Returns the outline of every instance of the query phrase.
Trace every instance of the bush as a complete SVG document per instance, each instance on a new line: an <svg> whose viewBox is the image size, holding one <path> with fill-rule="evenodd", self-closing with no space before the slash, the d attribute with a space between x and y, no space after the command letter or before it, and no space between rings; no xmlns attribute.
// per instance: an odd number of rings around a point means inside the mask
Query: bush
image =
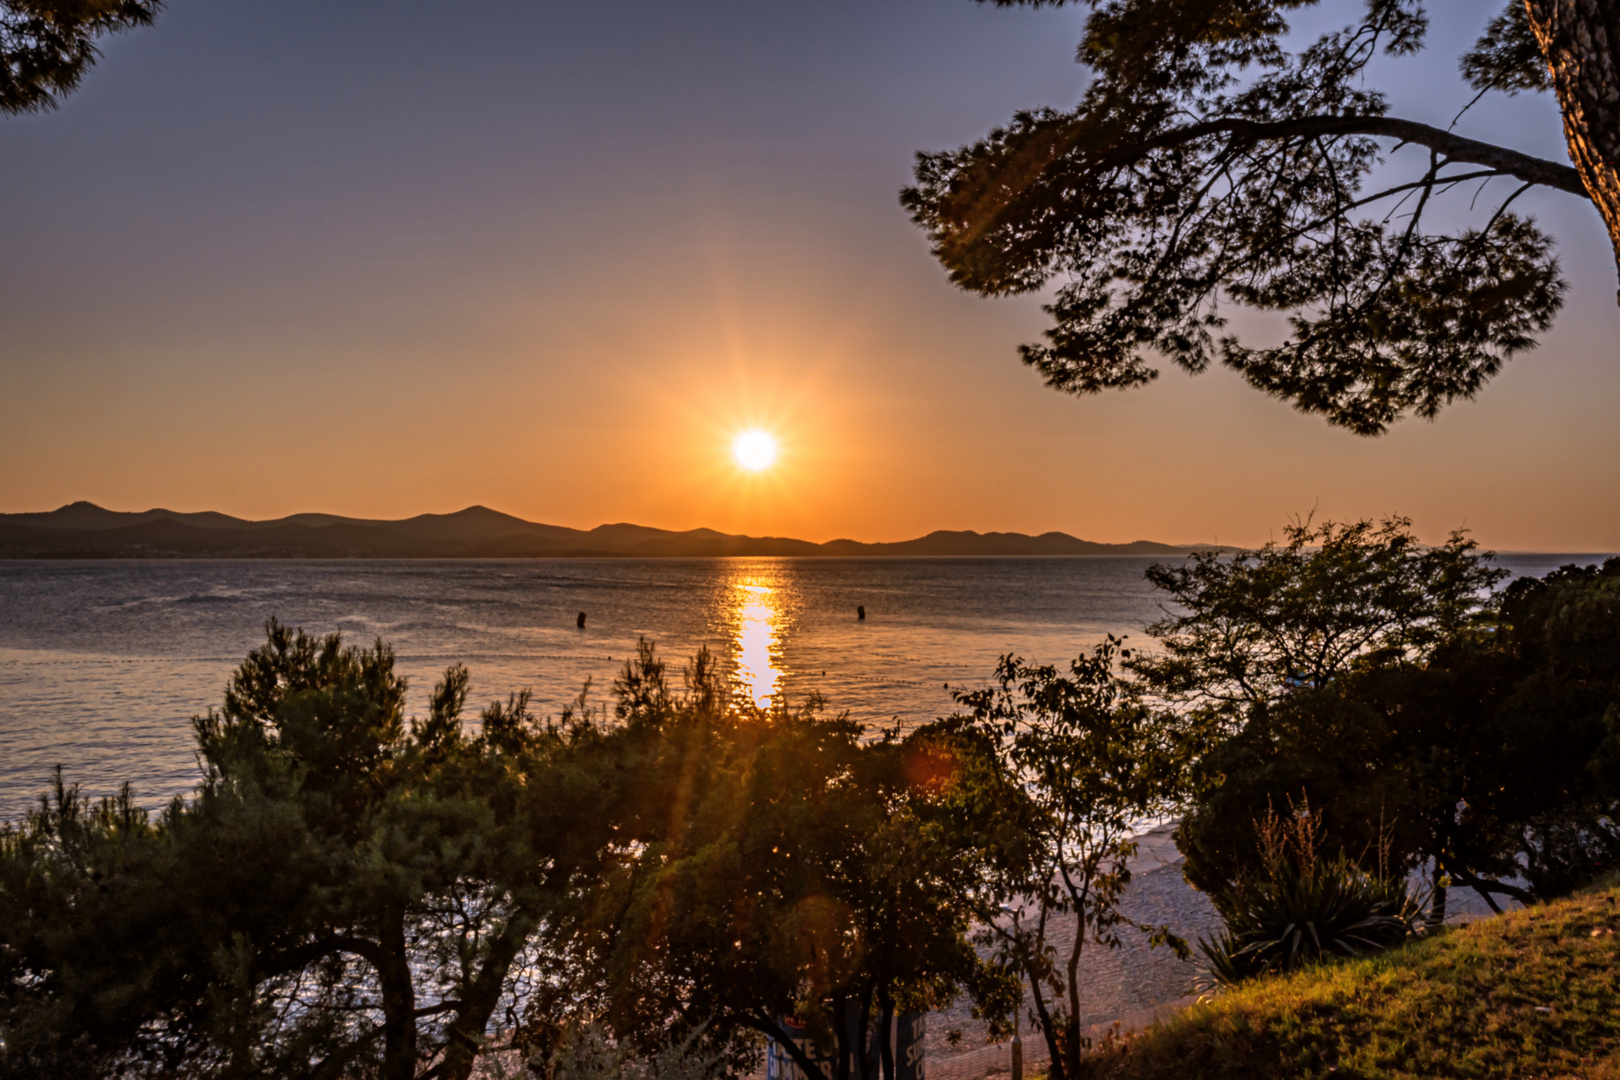
<svg viewBox="0 0 1620 1080"><path fill-rule="evenodd" d="M1227 927L1215 940L1201 939L1198 946L1208 961L1210 981L1217 986L1227 986L1258 975L1285 972L1331 957L1360 957L1392 948L1416 932L1423 901L1399 874L1368 873L1342 853L1328 861L1318 853L1320 823L1307 807L1281 819L1273 812L1256 824L1261 840L1261 859L1266 875L1263 879L1243 879L1212 898Z"/></svg>
<svg viewBox="0 0 1620 1080"><path fill-rule="evenodd" d="M614 1038L597 1023L573 1030L547 1058L531 1062L546 1080L714 1080L727 1072L721 1055L705 1053L700 1042L704 1029L696 1029L681 1040L644 1055Z"/></svg>

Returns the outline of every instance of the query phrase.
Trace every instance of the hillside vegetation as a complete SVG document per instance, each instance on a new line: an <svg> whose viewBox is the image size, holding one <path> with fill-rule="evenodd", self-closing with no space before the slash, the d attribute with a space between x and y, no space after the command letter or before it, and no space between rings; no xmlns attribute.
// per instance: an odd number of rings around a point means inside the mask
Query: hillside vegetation
<svg viewBox="0 0 1620 1080"><path fill-rule="evenodd" d="M1499 1078L1620 1078L1620 888L1610 888L1461 927L1384 955L1260 981L1186 1010L1132 1038L1101 1048L1095 1075L1113 1080L1144 1078L1346 1078L1350 1077Z"/></svg>

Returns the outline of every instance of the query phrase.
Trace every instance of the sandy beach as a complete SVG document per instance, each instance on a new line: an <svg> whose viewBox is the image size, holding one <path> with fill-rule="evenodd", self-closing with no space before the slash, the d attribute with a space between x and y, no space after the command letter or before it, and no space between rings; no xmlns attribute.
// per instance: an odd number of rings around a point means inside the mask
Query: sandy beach
<svg viewBox="0 0 1620 1080"><path fill-rule="evenodd" d="M1123 912L1136 921L1153 925L1167 925L1195 947L1192 959L1183 962L1169 948L1149 948L1144 936L1126 929L1117 950L1088 945L1080 964L1082 1023L1092 1038L1099 1038L1118 1023L1121 1031L1140 1029L1160 1016L1197 1000L1196 983L1203 971L1195 940L1217 934L1222 923L1209 898L1186 883L1181 872L1182 858L1173 845L1174 822L1142 835L1137 855L1131 860L1132 879L1122 899ZM929 1080L972 1080L1010 1070L1009 1044L987 1044L984 1024L972 1018L969 1004L959 1000L951 1009L930 1015L926 1045ZM1448 897L1448 923L1453 925L1492 915L1488 907L1473 891L1453 888ZM1038 1031L1025 1023L1022 1038L1025 1063L1044 1062L1049 1055ZM1053 934L1053 944L1065 955L1073 940L1073 924L1070 920ZM962 1034L953 1046L952 1030Z"/></svg>

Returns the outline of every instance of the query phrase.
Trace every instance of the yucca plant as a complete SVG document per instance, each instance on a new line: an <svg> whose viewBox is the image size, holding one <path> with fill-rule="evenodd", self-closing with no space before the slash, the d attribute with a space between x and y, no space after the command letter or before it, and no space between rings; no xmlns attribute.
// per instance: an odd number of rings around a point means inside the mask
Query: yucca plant
<svg viewBox="0 0 1620 1080"><path fill-rule="evenodd" d="M1306 805L1281 820L1273 811L1257 825L1264 876L1240 880L1212 898L1226 928L1215 940L1201 939L1198 944L1209 965L1209 981L1216 986L1229 985L1257 975L1287 971L1325 958L1363 956L1396 946L1417 930L1423 900L1402 877L1381 872L1369 873L1342 853L1326 860L1318 852L1319 820Z"/></svg>

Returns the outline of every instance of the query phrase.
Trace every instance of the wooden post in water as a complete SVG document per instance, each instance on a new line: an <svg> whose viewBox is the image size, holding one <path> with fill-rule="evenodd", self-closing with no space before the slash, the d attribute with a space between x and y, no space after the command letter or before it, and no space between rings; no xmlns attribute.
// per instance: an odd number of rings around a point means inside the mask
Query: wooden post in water
<svg viewBox="0 0 1620 1080"><path fill-rule="evenodd" d="M586 625L586 613L582 611L578 613L576 624L578 628L583 629Z"/></svg>
<svg viewBox="0 0 1620 1080"><path fill-rule="evenodd" d="M857 605L857 616L858 620L864 620L866 617L866 613L863 605Z"/></svg>

